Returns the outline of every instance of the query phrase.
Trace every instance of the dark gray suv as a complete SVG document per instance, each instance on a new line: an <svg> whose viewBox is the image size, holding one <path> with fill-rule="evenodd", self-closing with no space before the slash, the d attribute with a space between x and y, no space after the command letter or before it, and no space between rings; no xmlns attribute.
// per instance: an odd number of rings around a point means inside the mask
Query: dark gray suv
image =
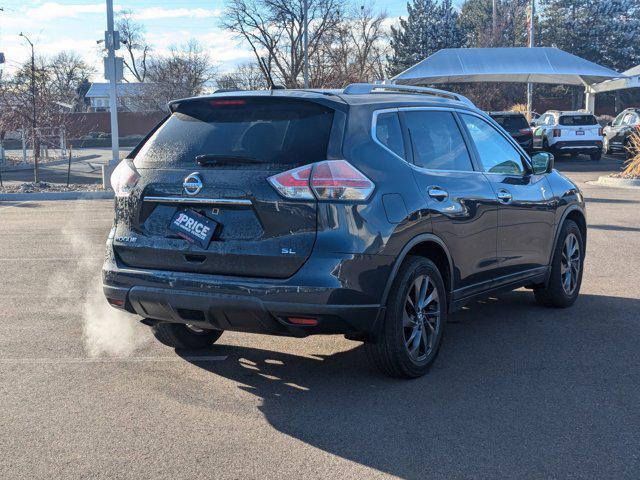
<svg viewBox="0 0 640 480"><path fill-rule="evenodd" d="M285 90L221 93L171 102L171 114L117 168L111 180L116 194L116 216L103 269L104 292L110 304L141 316L162 343L178 348L203 348L218 339L224 330L295 336L338 333L363 342L374 366L395 377L418 377L426 372L437 354L448 315L473 300L493 292L523 287L532 288L540 304L564 308L574 303L580 288L587 232L583 196L577 186L553 169L553 156L540 152L530 159L508 133L464 97L439 90L390 85L354 84L343 90Z"/></svg>

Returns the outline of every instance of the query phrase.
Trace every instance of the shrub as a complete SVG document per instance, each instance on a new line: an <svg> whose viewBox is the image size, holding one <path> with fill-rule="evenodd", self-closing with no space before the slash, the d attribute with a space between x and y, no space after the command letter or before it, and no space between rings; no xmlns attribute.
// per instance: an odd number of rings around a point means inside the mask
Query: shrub
<svg viewBox="0 0 640 480"><path fill-rule="evenodd" d="M635 133L630 136L628 148L630 158L625 163L625 167L621 175L622 177L629 178L640 178L640 133Z"/></svg>

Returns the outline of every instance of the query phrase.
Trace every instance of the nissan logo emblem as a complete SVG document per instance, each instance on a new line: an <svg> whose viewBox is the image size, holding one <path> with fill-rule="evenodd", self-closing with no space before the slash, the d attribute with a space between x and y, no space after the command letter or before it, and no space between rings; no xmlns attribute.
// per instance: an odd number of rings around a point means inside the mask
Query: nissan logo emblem
<svg viewBox="0 0 640 480"><path fill-rule="evenodd" d="M198 172L194 172L189 175L184 179L183 184L183 188L185 193L190 196L196 195L202 190L203 186L202 181Z"/></svg>

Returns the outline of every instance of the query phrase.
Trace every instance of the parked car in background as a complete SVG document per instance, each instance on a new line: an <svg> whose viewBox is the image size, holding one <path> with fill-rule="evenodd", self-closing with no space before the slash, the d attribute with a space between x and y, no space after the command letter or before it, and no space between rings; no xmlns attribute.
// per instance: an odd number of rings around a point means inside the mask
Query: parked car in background
<svg viewBox="0 0 640 480"><path fill-rule="evenodd" d="M628 149L630 145L630 137L635 133L640 134L640 108L628 108L619 114L614 121L610 123L604 128L603 151L609 153L619 152L629 154Z"/></svg>
<svg viewBox="0 0 640 480"><path fill-rule="evenodd" d="M603 130L593 114L582 111L547 111L534 122L533 143L533 148L551 152L556 156L584 154L589 155L593 161L600 161L603 149Z"/></svg>
<svg viewBox="0 0 640 480"><path fill-rule="evenodd" d="M353 84L343 90L283 90L225 93L170 102L171 115L115 169L111 180L115 193L116 219L107 243L107 255L103 269L104 292L111 305L142 316L160 342L176 348L201 348L211 345L225 330L302 337L315 334L341 334L364 343L369 359L379 370L397 377L416 377L426 373L437 354L449 314L469 302L497 291L526 287L532 289L539 304L566 308L575 302L580 289L587 236L584 197L577 186L553 168L553 155L542 151L530 158L507 133L463 96L437 90L404 86Z"/></svg>
<svg viewBox="0 0 640 480"><path fill-rule="evenodd" d="M532 137L533 131L528 122L524 114L520 112L510 111L502 111L498 112L488 112L491 117L494 120L515 139L522 148L530 154L532 150Z"/></svg>

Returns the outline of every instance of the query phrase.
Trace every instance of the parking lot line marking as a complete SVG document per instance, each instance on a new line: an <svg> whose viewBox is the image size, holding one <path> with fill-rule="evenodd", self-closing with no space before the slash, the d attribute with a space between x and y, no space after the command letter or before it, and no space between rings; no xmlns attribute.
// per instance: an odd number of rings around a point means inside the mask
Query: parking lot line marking
<svg viewBox="0 0 640 480"><path fill-rule="evenodd" d="M49 358L12 358L0 359L0 364L15 364L19 365L32 364L91 364L114 363L168 363L188 361L208 362L223 361L229 357L225 356L196 356L154 357L150 356L140 357L98 357L94 358L86 357L71 357Z"/></svg>
<svg viewBox="0 0 640 480"><path fill-rule="evenodd" d="M37 257L26 257L4 258L0 258L0 261L10 262L13 261L67 261L74 260L72 261L87 260L91 260L104 259L104 256L93 256L87 257L75 256L73 257L45 257L41 258Z"/></svg>

